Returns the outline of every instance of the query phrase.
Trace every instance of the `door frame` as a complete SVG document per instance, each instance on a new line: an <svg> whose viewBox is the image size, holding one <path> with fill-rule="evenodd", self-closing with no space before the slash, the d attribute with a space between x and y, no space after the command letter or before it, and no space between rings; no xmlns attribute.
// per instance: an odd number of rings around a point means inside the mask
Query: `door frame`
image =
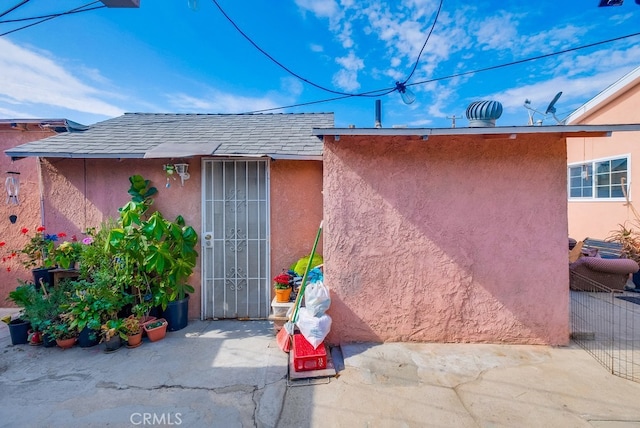
<svg viewBox="0 0 640 428"><path fill-rule="evenodd" d="M271 210L270 206L271 196L271 183L270 179L271 157L255 156L235 156L233 157L205 157L201 158L201 231L203 235L206 231L206 227L205 223L206 219L205 211L206 207L205 197L206 175L206 164L209 162L244 161L249 162L256 161L265 162L266 209L266 233L267 241L265 258L267 263L265 269L266 274L264 288L262 292L264 299L264 309L266 314L265 318L254 318L257 319L267 319L271 309ZM201 300L200 319L205 321L206 310L205 306L207 298L205 271L205 265L206 261L204 256L205 246L205 240L201 236L201 248L202 259L200 273Z"/></svg>

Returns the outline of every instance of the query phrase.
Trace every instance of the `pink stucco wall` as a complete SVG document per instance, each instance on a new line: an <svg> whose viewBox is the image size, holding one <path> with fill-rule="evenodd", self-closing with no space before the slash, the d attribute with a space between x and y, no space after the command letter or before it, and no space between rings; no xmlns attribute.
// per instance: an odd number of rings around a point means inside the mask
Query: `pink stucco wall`
<svg viewBox="0 0 640 428"><path fill-rule="evenodd" d="M86 159L48 158L43 161L42 171L45 197L43 207L46 228L55 233L62 230L69 235L74 233L79 234L87 228L97 226L109 217L117 218L119 208L131 199L127 192L130 186L128 178L132 175L139 174L150 180L153 186L157 187L158 193L154 200L153 209L159 210L166 218L173 219L178 215L182 215L188 225L193 226L200 234L201 226L201 198L200 194L201 178L200 160L189 159L191 177L182 188L179 181L171 181L171 188L165 188L166 181L163 164L174 161L150 159ZM189 318L196 318L200 317L200 258L189 283L196 289L189 302Z"/></svg>
<svg viewBox="0 0 640 428"><path fill-rule="evenodd" d="M334 323L327 341L334 343L374 341L496 342L563 345L569 340L566 198L565 178L566 142L559 136L519 134L515 140L477 137L430 137L427 142L414 137L386 137L342 136L337 143L332 137L325 137L324 160L324 227L325 281L332 291L331 315Z"/></svg>
<svg viewBox="0 0 640 428"><path fill-rule="evenodd" d="M271 162L270 171L271 178L270 189L271 225L271 268L272 276L276 275L284 269L288 269L291 264L310 253L322 216L323 205L322 188L322 161L302 161L278 160ZM320 242L316 252L322 255L322 246Z"/></svg>
<svg viewBox="0 0 640 428"><path fill-rule="evenodd" d="M161 211L166 218L173 218L179 214L201 234L201 158L189 159L191 177L182 188L178 181L171 181L171 188L165 188L166 180L162 166L168 160L132 159L113 160L97 159L49 159L43 160L44 208L45 227L53 232L63 231L68 234L80 233L89 227L96 226L109 217L117 217L117 209L128 201L129 176L139 174L150 180L159 190L153 208ZM322 161L295 161L279 160L271 162L270 173L271 239L271 271L277 273L304 255L309 253L322 215ZM197 291L190 298L189 317L200 318L201 278L200 259L190 282Z"/></svg>
<svg viewBox="0 0 640 428"><path fill-rule="evenodd" d="M598 201L569 201L568 206L569 235L579 241L587 237L605 239L622 224L638 229L639 225L631 206L624 201L596 200ZM596 138L567 138L568 147L567 160L569 164L620 156L630 154L630 200L636 210L640 211L640 186L634 185L640 182L640 171L637 160L640 156L638 145L640 138L640 132L617 132L608 137ZM593 125L602 124L617 124L640 123L640 79L637 79L618 96L610 98L608 102L579 119L577 123Z"/></svg>
<svg viewBox="0 0 640 428"><path fill-rule="evenodd" d="M55 135L54 131L41 129L37 124L21 124L19 129L12 129L9 124L0 124L0 169L2 173L2 196L0 196L0 241L5 242L5 246L0 248L0 252L3 258L12 250L22 248L26 242L26 237L19 231L24 227L35 229L41 224L40 213L40 198L37 169L37 160L33 158L20 160L12 162L10 158L4 154L4 150L29 142ZM0 307L13 305L7 301L8 293L16 288L19 280L28 280L32 277L30 272L23 268L14 258L10 261L0 262ZM4 182L7 176L6 171L19 171L20 186L19 205L10 205L6 204L7 194L4 189ZM12 224L9 219L9 215L17 215L17 222Z"/></svg>

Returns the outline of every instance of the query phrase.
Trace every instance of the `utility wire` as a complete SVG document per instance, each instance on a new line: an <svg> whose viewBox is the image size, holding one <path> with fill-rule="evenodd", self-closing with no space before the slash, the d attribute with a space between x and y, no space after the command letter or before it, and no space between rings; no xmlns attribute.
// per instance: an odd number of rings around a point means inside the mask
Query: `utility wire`
<svg viewBox="0 0 640 428"><path fill-rule="evenodd" d="M0 20L0 24L21 22L28 21L39 19L52 17L56 17L84 12L107 7L103 5L101 6L97 6L80 10L77 10L60 13L36 16L25 18L20 18L4 20Z"/></svg>
<svg viewBox="0 0 640 428"><path fill-rule="evenodd" d="M406 86L407 82L411 79L419 63L422 54L429 40L437 22L443 5L443 0L440 0L439 6L434 19L433 23L422 47L415 62L412 70L409 75L402 83L402 84Z"/></svg>
<svg viewBox="0 0 640 428"><path fill-rule="evenodd" d="M28 2L30 0L22 0L21 2L17 4L5 11L0 14L0 17L4 16L20 7Z"/></svg>
<svg viewBox="0 0 640 428"><path fill-rule="evenodd" d="M51 15L39 21L17 28L0 34L0 37L31 27L50 20L55 18L61 16L73 13L84 12L90 10L98 9L107 6L102 6L96 7L89 9L85 9L94 4L100 2L97 0L92 2L76 8L70 10L62 13Z"/></svg>
<svg viewBox="0 0 640 428"><path fill-rule="evenodd" d="M585 49L633 37L639 36L640 32L630 34L575 47L542 55L527 58L511 62L469 71L454 74L420 81L405 85L408 86L413 86L450 79L467 75L479 73L507 67L546 58L560 55L566 53ZM317 104L335 101L353 97L356 95L347 95L345 96L337 97L321 100L312 101L308 102L273 108L257 110L245 113L247 114L260 113ZM396 87L377 90L376 92L383 92L391 89L391 93Z"/></svg>
<svg viewBox="0 0 640 428"><path fill-rule="evenodd" d="M386 95L397 90L397 86L383 90L376 90L358 93L348 93L334 90L315 83L291 70L276 59L263 49L248 36L233 20L224 10L220 5L217 0L211 0L222 14L243 37L260 52L277 65L288 73L302 81L314 87L330 93L347 97L378 97ZM409 76L402 85L408 81L412 76L416 69L422 53L433 31L442 7L443 0L440 0L440 4L430 31L424 43L412 70Z"/></svg>

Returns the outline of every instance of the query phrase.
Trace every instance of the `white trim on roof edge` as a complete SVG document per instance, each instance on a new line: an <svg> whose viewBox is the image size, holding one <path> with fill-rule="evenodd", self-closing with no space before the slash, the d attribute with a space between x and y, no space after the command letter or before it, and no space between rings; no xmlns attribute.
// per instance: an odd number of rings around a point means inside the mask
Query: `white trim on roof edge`
<svg viewBox="0 0 640 428"><path fill-rule="evenodd" d="M640 78L640 66L639 66L609 86L590 100L578 108L566 118L566 124L572 124L578 121L604 105L617 94L623 92L630 86L635 85Z"/></svg>

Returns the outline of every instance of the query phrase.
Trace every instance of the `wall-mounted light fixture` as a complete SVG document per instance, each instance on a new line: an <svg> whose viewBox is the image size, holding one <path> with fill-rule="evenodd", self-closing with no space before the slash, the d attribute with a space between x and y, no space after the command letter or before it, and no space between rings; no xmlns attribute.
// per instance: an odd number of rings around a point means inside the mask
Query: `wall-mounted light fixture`
<svg viewBox="0 0 640 428"><path fill-rule="evenodd" d="M170 186L170 178L173 178L175 180L174 174L176 174L180 177L181 181L181 185L184 186L184 181L189 179L190 175L188 172L188 163L177 163L175 164L166 164L162 166L165 172L167 177L167 181L166 186L168 189Z"/></svg>

